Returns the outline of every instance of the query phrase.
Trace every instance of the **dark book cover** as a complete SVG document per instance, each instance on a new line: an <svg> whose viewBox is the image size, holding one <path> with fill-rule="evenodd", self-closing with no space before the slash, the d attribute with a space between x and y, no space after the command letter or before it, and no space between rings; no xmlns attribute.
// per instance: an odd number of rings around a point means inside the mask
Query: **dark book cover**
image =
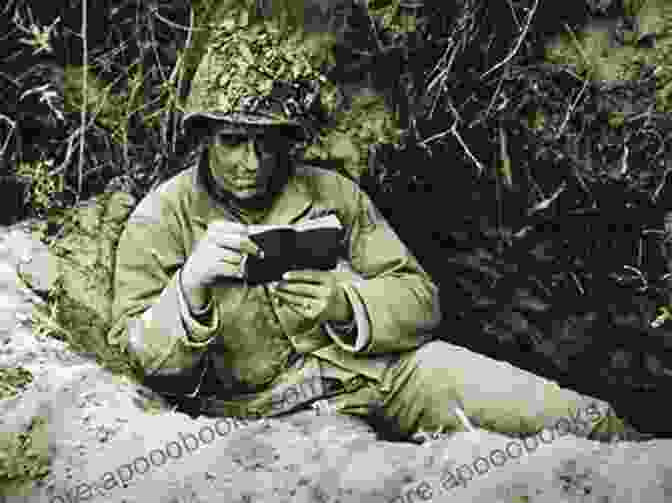
<svg viewBox="0 0 672 503"><path fill-rule="evenodd" d="M248 225L250 239L263 249L264 253L263 259L249 255L246 265L246 280L248 284L253 285L274 281L279 281L284 273L291 270L311 269L320 270L330 270L335 268L339 257L343 256L345 231L336 215L333 214L293 225L274 226Z"/></svg>

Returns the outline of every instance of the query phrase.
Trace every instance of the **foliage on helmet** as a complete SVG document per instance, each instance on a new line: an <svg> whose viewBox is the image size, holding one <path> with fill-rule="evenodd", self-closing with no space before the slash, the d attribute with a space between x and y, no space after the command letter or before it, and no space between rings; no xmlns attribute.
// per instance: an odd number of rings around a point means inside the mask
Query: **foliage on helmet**
<svg viewBox="0 0 672 503"><path fill-rule="evenodd" d="M349 158L359 165L367 165L370 144L384 142L396 143L400 136L400 132L382 96L357 96L348 107L336 83L327 78L328 70L335 64L333 50L334 39L330 33L306 33L301 30L283 31L275 20L268 19L252 24L242 8L228 10L225 17L218 19L206 53L196 72L185 112L217 110L227 112L253 105L268 105L269 96L275 96L285 103L287 118L299 118L309 133L309 140L295 147L295 152L303 151L305 156L318 159ZM356 178L360 175L348 169L348 173ZM351 155L344 155L343 149L353 151Z"/></svg>

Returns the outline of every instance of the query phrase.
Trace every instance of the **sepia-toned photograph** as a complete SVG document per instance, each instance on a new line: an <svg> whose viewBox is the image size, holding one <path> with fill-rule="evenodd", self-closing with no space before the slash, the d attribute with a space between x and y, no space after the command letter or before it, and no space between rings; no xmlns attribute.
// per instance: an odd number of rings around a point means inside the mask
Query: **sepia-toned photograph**
<svg viewBox="0 0 672 503"><path fill-rule="evenodd" d="M0 10L0 503L670 503L672 499L672 224L672 1L658 0L4 0Z"/></svg>

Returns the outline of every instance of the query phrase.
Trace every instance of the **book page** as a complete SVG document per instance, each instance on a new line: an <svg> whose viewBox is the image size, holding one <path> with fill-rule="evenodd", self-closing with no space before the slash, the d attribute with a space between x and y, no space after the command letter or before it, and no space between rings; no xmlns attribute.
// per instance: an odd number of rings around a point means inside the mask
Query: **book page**
<svg viewBox="0 0 672 503"><path fill-rule="evenodd" d="M333 228L342 229L342 224L336 215L332 214L291 225L251 225L247 226L248 230L250 234L257 234L271 230L288 229L299 232L322 228Z"/></svg>

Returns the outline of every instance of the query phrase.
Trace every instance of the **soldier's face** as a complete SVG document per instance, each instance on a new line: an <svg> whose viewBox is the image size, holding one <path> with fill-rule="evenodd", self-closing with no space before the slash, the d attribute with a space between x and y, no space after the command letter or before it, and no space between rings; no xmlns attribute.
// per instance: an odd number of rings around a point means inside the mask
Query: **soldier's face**
<svg viewBox="0 0 672 503"><path fill-rule="evenodd" d="M278 163L278 155L283 137L271 129L259 129L255 131L237 132L229 128L220 128L215 131L209 157L210 170L217 185L232 194L235 198L243 202L262 195L268 190L272 174Z"/></svg>

